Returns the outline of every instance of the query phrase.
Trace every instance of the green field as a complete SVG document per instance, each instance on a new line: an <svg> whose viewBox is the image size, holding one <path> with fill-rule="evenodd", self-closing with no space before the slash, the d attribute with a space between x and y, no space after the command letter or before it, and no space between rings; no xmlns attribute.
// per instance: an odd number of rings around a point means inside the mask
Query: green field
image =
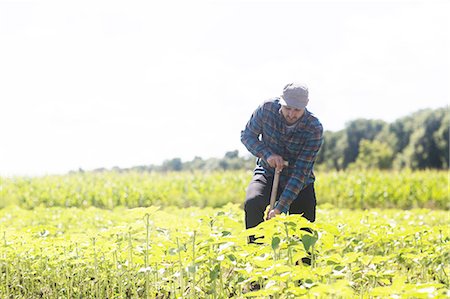
<svg viewBox="0 0 450 299"><path fill-rule="evenodd" d="M246 232L243 222L242 200L249 177L249 173L175 174L79 174L55 177L3 179L0 189L4 208L0 209L0 298L299 298L449 298L450 248L448 197L448 173L431 171L407 173L368 173L360 174L331 173L320 175L316 186L319 202L316 222L312 224L297 215L278 217ZM246 238L249 233L264 236L262 245L247 244ZM300 262L305 257L311 258L311 265ZM258 290L249 289L256 282L262 287ZM327 190L340 197L325 196ZM308 226L313 232L304 231Z"/></svg>
<svg viewBox="0 0 450 299"><path fill-rule="evenodd" d="M2 179L0 183L0 196L3 200L0 207L10 204L18 205L24 208L32 209L38 206L85 207L92 206L111 209L118 206L123 206L131 208L144 206L211 207L220 207L230 203L243 204L246 188L251 178L251 172L241 171L222 172L190 173L186 172L162 173L140 173L136 172L126 173L109 172L103 173L79 173L62 176L47 176L35 178L18 178ZM366 171L364 172L334 172L318 173L315 185L319 204L329 203L336 207L353 208L397 208L406 209L415 208L450 209L449 190L449 171L405 171L401 172L387 171Z"/></svg>

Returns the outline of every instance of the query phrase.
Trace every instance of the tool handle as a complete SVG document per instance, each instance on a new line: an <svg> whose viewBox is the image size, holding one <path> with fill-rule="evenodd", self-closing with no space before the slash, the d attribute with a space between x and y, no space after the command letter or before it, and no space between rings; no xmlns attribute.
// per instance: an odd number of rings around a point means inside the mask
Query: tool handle
<svg viewBox="0 0 450 299"><path fill-rule="evenodd" d="M273 210L274 207L277 194L277 191L279 182L279 178L280 174L279 172L275 170L275 173L272 188L270 200L270 210Z"/></svg>
<svg viewBox="0 0 450 299"><path fill-rule="evenodd" d="M273 209L275 204L275 201L277 196L277 192L279 181L280 172L279 172L275 169L274 179L273 182L271 194L270 201L270 209L269 211ZM284 165L287 166L289 165L288 161L284 161Z"/></svg>

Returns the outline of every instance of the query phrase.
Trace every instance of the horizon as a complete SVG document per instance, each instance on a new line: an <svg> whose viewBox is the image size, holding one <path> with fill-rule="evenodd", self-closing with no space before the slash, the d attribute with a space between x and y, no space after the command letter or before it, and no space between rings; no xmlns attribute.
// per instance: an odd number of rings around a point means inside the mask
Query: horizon
<svg viewBox="0 0 450 299"><path fill-rule="evenodd" d="M190 162L197 158L207 161L210 159L222 159L227 152L238 151L238 156L242 158L255 158L244 146L242 150L236 149L230 149L226 151L220 156L216 156L204 157L197 155L191 158L185 159L178 157L170 157L163 160L157 163L144 164L136 165L130 165L121 167L117 165L115 165L108 167L100 167L89 169L84 169L80 167L77 169L71 169L64 173L33 174L17 175L0 175L0 177L39 177L49 175L65 175L82 171L83 172L108 171L114 171L116 168L127 171L139 167L158 167L163 165L167 161L175 159L180 159L182 163ZM408 117L421 111L428 110L449 109L449 104L445 107L429 108L425 108L415 111L410 114L402 116L390 122L385 121L386 124L389 125L393 123L406 117ZM323 132L329 131L335 133L346 129L349 123L358 120L358 119L353 119L346 123L344 128L334 131L326 130ZM360 119L369 120L384 120L378 119L374 119L358 118Z"/></svg>
<svg viewBox="0 0 450 299"><path fill-rule="evenodd" d="M330 1L203 1L156 3L138 1L124 5L118 1L79 1L73 4L54 1L13 2L0 0L0 36L5 45L0 50L0 127L2 131L0 142L0 176L30 176L65 173L79 169L89 170L114 167L127 168L142 165L157 165L176 157L188 162L198 155L204 159L222 157L228 151L238 150L240 155L249 153L240 142L240 133L256 107L265 100L280 95L285 84L300 80L309 87L311 101L307 108L316 115L328 131L342 131L347 123L360 118L382 120L389 123L423 109L448 108L450 101L448 86L450 79L449 21L446 14L450 7L447 1Z"/></svg>

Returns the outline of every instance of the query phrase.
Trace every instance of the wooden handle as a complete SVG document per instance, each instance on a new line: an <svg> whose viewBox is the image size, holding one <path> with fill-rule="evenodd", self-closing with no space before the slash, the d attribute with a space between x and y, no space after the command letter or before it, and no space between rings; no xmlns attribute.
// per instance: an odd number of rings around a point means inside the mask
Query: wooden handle
<svg viewBox="0 0 450 299"><path fill-rule="evenodd" d="M275 204L275 201L277 196L277 192L279 181L280 172L278 172L275 168L275 173L273 182L271 194L270 201L270 209L269 211L273 209ZM288 161L284 161L284 165L287 166L289 165Z"/></svg>
<svg viewBox="0 0 450 299"><path fill-rule="evenodd" d="M275 170L275 173L272 187L270 201L270 210L273 210L274 207L277 194L277 191L279 182L279 178L280 174L279 172Z"/></svg>

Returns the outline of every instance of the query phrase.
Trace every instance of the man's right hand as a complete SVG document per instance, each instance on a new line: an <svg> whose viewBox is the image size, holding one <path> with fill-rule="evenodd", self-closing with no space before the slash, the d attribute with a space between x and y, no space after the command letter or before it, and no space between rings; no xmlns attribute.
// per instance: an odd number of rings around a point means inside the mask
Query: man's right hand
<svg viewBox="0 0 450 299"><path fill-rule="evenodd" d="M273 168L274 168L278 171L281 172L281 171L285 166L284 162L285 162L281 156L274 154L272 154L267 160L268 164Z"/></svg>

